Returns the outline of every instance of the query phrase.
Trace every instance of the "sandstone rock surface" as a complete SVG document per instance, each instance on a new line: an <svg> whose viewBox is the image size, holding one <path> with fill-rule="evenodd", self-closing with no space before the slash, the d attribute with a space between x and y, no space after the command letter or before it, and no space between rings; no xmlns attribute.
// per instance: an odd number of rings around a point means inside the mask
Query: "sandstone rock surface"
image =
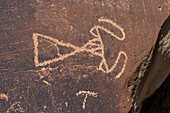
<svg viewBox="0 0 170 113"><path fill-rule="evenodd" d="M159 71L164 74L162 79L158 75L160 82L152 83L148 81L153 80L153 76L146 75L145 72L150 64L151 60L156 59L154 63L158 63L157 60L161 60L162 63L169 62L169 56L166 55L167 59L163 60L161 55L165 53L169 55L168 48L169 50L169 43L159 42L163 45L167 45L167 49L162 49L158 57L153 58L152 54L158 49L153 49L155 45L162 25L169 15L168 0L145 0L141 1L123 0L119 1L115 0L47 0L2 0L0 3L0 93L5 94L8 101L2 97L0 99L0 112L5 113L17 112L36 113L120 113L137 112L140 110L142 101L146 96L150 96L152 92L159 87L166 77L169 69L169 64L165 64L165 71ZM138 84L134 87L134 77L144 76L145 75L150 77L145 81L147 86L155 86L150 93L145 85L141 85L139 80ZM139 65L144 65L145 71L137 71L137 69L143 69ZM162 38L169 41L169 33ZM153 63L152 71L157 70ZM135 95L143 97L139 100ZM140 86L145 87L139 91Z"/></svg>

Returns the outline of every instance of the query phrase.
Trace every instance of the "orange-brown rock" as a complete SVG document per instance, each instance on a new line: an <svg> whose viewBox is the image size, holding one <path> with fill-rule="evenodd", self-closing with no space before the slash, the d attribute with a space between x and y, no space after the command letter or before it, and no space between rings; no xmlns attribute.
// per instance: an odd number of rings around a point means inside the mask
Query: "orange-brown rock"
<svg viewBox="0 0 170 113"><path fill-rule="evenodd" d="M8 101L0 99L0 112L4 112L8 113L15 112L38 113L65 113L69 112L74 113L118 113L139 112L144 99L151 95L162 83L168 75L170 66L169 65L170 60L169 51L169 13L168 6L169 2L165 0L159 0L155 1L151 0L136 1L128 0L65 0L24 0L0 1L0 93L8 94ZM160 32L162 24L164 26Z"/></svg>

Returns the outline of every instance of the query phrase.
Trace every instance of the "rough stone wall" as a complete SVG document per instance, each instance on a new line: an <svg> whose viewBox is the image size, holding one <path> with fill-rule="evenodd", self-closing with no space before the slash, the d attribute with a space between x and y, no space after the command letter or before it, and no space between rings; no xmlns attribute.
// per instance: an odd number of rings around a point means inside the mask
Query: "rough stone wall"
<svg viewBox="0 0 170 113"><path fill-rule="evenodd" d="M168 17L162 26L160 31L158 37L157 41L155 45L149 54L148 57L146 57L138 68L135 72L131 77L127 84L128 85L128 89L131 90L132 94L131 94L134 100L133 101L133 106L130 112L132 113L135 112L139 112L143 102L145 99L152 95L155 90L158 89L169 74L170 72L170 17Z"/></svg>
<svg viewBox="0 0 170 113"><path fill-rule="evenodd" d="M142 2L138 0L0 0L0 112L7 112L48 113L60 113L64 112L79 113L126 113L134 106L133 99L129 95L129 90L123 93L127 81L138 67L148 55L155 44L161 26L169 14L168 4L168 0L143 0ZM165 54L164 48L161 53ZM167 44L163 42L162 45Z"/></svg>
<svg viewBox="0 0 170 113"><path fill-rule="evenodd" d="M169 96L170 92L170 74L168 78L167 76L167 78L158 90L156 90L152 96L145 100L145 102L144 102L142 107L140 113L169 113L170 111L170 94Z"/></svg>

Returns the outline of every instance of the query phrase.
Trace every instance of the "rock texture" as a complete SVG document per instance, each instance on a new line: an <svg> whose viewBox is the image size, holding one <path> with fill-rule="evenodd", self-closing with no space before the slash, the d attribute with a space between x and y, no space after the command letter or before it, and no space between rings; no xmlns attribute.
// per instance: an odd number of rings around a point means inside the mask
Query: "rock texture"
<svg viewBox="0 0 170 113"><path fill-rule="evenodd" d="M0 3L0 112L10 113L15 112L38 113L87 113L120 113L137 112L140 110L143 99L151 95L161 84L166 77L169 68L169 55L169 34L164 35L161 39L156 42L161 26L168 17L169 13L167 0L159 0L155 1L149 0L138 1L124 0L62 0L2 0ZM154 85L155 81L150 82L150 80L158 80L158 84ZM164 65L161 70L157 69L159 65ZM162 55L168 57L166 60L162 59ZM137 78L144 77L142 82ZM133 82L136 76L138 82ZM158 79L152 77L156 74ZM143 68L144 71L137 71ZM137 96L141 96L139 100ZM158 70L158 73L153 71ZM147 87L148 85L153 87ZM155 42L156 45L154 49ZM148 72L148 67L150 68Z"/></svg>
<svg viewBox="0 0 170 113"><path fill-rule="evenodd" d="M140 113L169 113L170 111L170 102L169 104L170 98L170 94L169 96L170 90L170 75L164 82L158 90L149 98L144 102Z"/></svg>
<svg viewBox="0 0 170 113"><path fill-rule="evenodd" d="M134 104L131 112L135 112L135 111L139 112L142 105L143 101L154 93L156 89L158 89L160 86L170 73L170 16L164 23L162 27L158 36L158 39L156 44L149 54L141 64L136 71L131 77L131 78L128 82L128 86L131 91L132 89L132 93L134 100L133 99L133 104Z"/></svg>

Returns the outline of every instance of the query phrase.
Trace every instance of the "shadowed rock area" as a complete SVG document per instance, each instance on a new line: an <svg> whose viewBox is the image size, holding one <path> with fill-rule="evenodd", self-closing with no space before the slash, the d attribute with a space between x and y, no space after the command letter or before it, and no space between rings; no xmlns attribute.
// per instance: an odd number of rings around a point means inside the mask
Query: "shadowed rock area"
<svg viewBox="0 0 170 113"><path fill-rule="evenodd" d="M155 45L149 54L145 59L139 66L135 72L130 78L130 79L127 84L128 85L128 89L131 90L131 95L133 98L133 106L130 112L131 113L135 112L139 112L143 102L149 97L158 89L168 76L170 72L170 42L170 17L168 17L162 26L160 31L158 37L157 41ZM154 111L154 108L150 108L155 112L154 113L157 113L164 112L160 109L156 112L156 110ZM164 90L168 90L168 86L167 89L165 88ZM160 89L158 90L162 90L164 89ZM153 107L155 106L151 106L149 107ZM162 94L157 94L160 95Z"/></svg>
<svg viewBox="0 0 170 113"><path fill-rule="evenodd" d="M164 82L158 90L149 98L144 102L140 113L169 113L170 111L170 102L169 104L170 98L169 94L170 92L170 75Z"/></svg>

